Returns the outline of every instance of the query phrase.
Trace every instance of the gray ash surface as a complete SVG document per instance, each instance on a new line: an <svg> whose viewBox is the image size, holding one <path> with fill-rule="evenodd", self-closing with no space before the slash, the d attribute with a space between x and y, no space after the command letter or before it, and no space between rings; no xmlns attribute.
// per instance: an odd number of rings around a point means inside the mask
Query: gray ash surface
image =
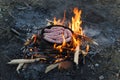
<svg viewBox="0 0 120 80"><path fill-rule="evenodd" d="M0 2L0 32L1 36L0 37L0 80L30 80L34 79L38 80L42 79L43 80L119 80L120 78L120 59L119 61L120 55L120 12L119 7L120 1L118 0L94 0L88 1L90 0L77 1L71 0L73 1L66 1L62 0L58 1L54 0L30 0L32 1L27 0L23 1L23 0L19 1L19 0L16 1L12 0L3 0L1 1ZM63 18L63 14L64 10L66 10L68 15L66 16L70 21L72 10L76 6L84 11L83 12L82 18L85 24L84 25L84 30L86 34L100 44L98 47L92 47L93 49L88 53L95 54L95 56L92 56L92 63L89 59L86 64L81 66L80 69L67 71L60 71L56 69L52 71L47 74L44 74L42 70L41 72L42 64L41 66L37 65L30 65L27 71L22 73L25 73L23 74L24 78L17 74L16 69L16 65L11 65L5 64L10 60L15 58L19 58L20 49L23 45L23 43L20 39L16 38L14 34L10 31L11 26L20 30L21 30L21 27L23 31L19 31L23 34L28 35L30 35L23 32L25 31L29 28L28 32L31 34L31 33L35 33L33 29L46 26L47 21L46 23L45 19L47 18L52 20L55 15L58 18ZM23 30L23 26L24 28L26 30ZM12 16L10 14L11 12ZM33 30L33 32L30 31Z"/></svg>

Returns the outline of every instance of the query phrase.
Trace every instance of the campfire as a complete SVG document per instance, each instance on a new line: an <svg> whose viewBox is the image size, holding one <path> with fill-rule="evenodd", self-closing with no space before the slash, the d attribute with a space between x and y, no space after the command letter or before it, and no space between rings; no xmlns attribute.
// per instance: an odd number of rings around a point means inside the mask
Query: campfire
<svg viewBox="0 0 120 80"><path fill-rule="evenodd" d="M37 34L33 34L32 37L28 38L24 44L23 48L21 50L23 57L23 59L16 59L12 60L7 64L19 64L16 70L19 74L19 71L24 65L25 64L37 62L40 63L45 63L50 65L46 68L45 73L46 73L53 69L57 67L60 69L68 69L71 65L72 67L72 62L76 64L77 65L83 62L80 61L80 56L83 57L87 56L90 47L90 43L97 45L98 45L94 40L90 38L85 35L83 30L81 26L82 22L81 16L82 12L82 11L77 8L74 8L73 11L74 15L71 19L71 22L66 23L66 19L65 17L66 13L64 11L64 16L62 20L60 19L57 20L55 16L53 21L47 19L48 23L48 26L40 29L38 30Z"/></svg>

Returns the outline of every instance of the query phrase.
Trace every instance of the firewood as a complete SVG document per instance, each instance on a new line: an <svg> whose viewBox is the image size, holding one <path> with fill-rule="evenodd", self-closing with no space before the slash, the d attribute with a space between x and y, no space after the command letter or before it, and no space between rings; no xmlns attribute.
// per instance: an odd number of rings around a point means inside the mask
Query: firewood
<svg viewBox="0 0 120 80"><path fill-rule="evenodd" d="M54 64L52 64L47 67L45 71L45 73L47 73L55 68L60 64L58 63Z"/></svg>
<svg viewBox="0 0 120 80"><path fill-rule="evenodd" d="M14 64L27 63L31 63L42 60L46 60L46 58L38 58L34 59L14 59L7 63L10 64Z"/></svg>
<svg viewBox="0 0 120 80"><path fill-rule="evenodd" d="M24 63L20 63L17 67L16 70L18 74L20 73L19 70L23 67Z"/></svg>
<svg viewBox="0 0 120 80"><path fill-rule="evenodd" d="M76 64L77 66L79 62L79 59L80 49L79 44L76 48L76 50L74 54L74 61Z"/></svg>

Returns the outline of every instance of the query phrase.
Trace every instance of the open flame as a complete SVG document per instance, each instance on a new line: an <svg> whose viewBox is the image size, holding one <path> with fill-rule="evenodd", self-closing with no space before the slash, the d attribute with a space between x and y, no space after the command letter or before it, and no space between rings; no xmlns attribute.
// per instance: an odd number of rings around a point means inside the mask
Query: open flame
<svg viewBox="0 0 120 80"><path fill-rule="evenodd" d="M61 52L63 52L63 49L66 45L67 44L65 39L64 35L62 35L63 41L62 45L58 45L57 47L57 44L54 44L54 49L59 50Z"/></svg>
<svg viewBox="0 0 120 80"><path fill-rule="evenodd" d="M76 64L77 66L79 63L79 58L80 54L82 54L84 58L87 55L90 47L88 44L88 42L92 43L96 45L97 45L99 44L95 42L95 41L90 38L86 36L85 35L83 32L81 25L82 24L81 15L82 11L80 10L77 9L79 8L74 8L73 11L74 15L71 20L72 21L68 23L68 27L72 30L69 31L71 31L70 38L68 39L72 39L68 43L66 37L64 33L59 36L63 35L62 36L62 44L54 44L54 49L59 50L59 52L63 54L62 52L67 51L67 54L61 56L61 54L59 55L58 53L57 56L55 51L55 54L38 54L41 53L42 49L41 50L39 45L40 43L41 35L40 37L38 32L38 34L33 34L31 38L27 39L25 43L24 42L24 46L25 47L21 48L23 55L24 58L27 58L25 59L20 59L12 60L12 61L8 63L10 64L14 64L19 63L18 68L17 66L17 70L18 72L21 67L22 66L27 63L32 63L38 61L42 62L45 61L49 61L49 63L56 63L58 67L58 64L57 63L62 64L61 63L61 61L68 60L69 57L71 61L73 59L73 55L70 55L71 51L73 53L74 51L74 61ZM64 11L64 16L62 20L60 19L57 20L55 16L54 19L53 21L48 20L49 22L50 23L54 25L65 25L65 13ZM50 51L50 52L53 51L53 47L52 49L48 50L50 49L45 49L44 51L44 48L42 53L44 53L45 50L45 53ZM51 65L47 67L47 68L51 68ZM51 61L51 57L53 58ZM85 60L83 60L84 62L85 64ZM64 65L63 68L65 68ZM72 32L73 30L73 34ZM72 37L71 35L72 33ZM50 62L49 60L50 58ZM60 38L61 40L61 37ZM85 49L82 49L83 48ZM53 64L52 65L53 67Z"/></svg>
<svg viewBox="0 0 120 80"><path fill-rule="evenodd" d="M82 42L82 41L79 37L78 39L79 34L81 36L85 36L85 34L84 34L81 26L82 22L81 17L82 11L80 10L77 9L79 8L74 8L73 11L74 15L71 20L72 21L68 23L69 28L74 32L72 35L72 40L69 44L67 43L66 42L64 36L63 37L63 43L60 45L54 44L54 49L59 50L61 53L63 51L64 47L67 47L68 48L69 46L71 51L75 51L77 46L81 46ZM54 22L53 20L54 25L64 25L65 19L65 13L64 11L64 16L63 20L58 19L58 21L55 16L54 18ZM85 52L88 53L89 49L89 45L87 45L86 48ZM71 47L72 45L72 49Z"/></svg>
<svg viewBox="0 0 120 80"><path fill-rule="evenodd" d="M60 19L57 20L55 16L53 22L54 24L55 25L64 25L64 24L66 17L66 11L64 11L64 16L62 20Z"/></svg>
<svg viewBox="0 0 120 80"><path fill-rule="evenodd" d="M69 23L69 28L73 30L74 32L74 33L78 34L83 35L83 33L81 25L82 24L81 15L82 11L80 10L77 9L79 8L74 8L74 10L73 11L75 16L73 18L72 16L72 21L73 22Z"/></svg>
<svg viewBox="0 0 120 80"><path fill-rule="evenodd" d="M77 58L79 54L83 54L81 55L86 56L88 54L89 48L90 47L87 43L87 41L90 42L92 42L92 39L89 38L84 34L81 26L82 22L81 17L82 11L77 8L74 8L73 11L74 15L71 19L71 22L68 22L68 28L72 30L73 32L71 37L70 35L71 39L70 42L67 42L64 34L65 33L61 34L63 41L62 39L62 44L57 44L55 43L53 47L53 49L58 50L60 54L63 54L64 51L68 53L64 55L68 56L66 57L70 56L69 52L75 52L75 58L77 55ZM53 21L47 20L53 24L51 25L64 25L64 27L66 23L65 22L66 17L65 16L66 12L64 12L64 16L62 20L60 19L56 19L56 18L55 16ZM39 44L38 36L39 38L39 36L35 34L33 34L32 38L26 41L27 42L23 45L28 46L30 44L37 44L37 43ZM29 51L32 52L39 53L39 50L36 46L33 48L30 47ZM76 64L77 62L77 60L79 59L75 59ZM34 55L35 57L37 56L35 55ZM94 41L93 43L95 43Z"/></svg>

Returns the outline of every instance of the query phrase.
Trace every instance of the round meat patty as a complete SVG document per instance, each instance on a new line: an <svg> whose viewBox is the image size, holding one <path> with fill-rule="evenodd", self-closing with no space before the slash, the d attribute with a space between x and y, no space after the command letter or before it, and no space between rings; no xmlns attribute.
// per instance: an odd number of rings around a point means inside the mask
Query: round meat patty
<svg viewBox="0 0 120 80"><path fill-rule="evenodd" d="M60 44L63 43L63 35L64 37L66 41L66 42L70 42L71 40L72 35L72 31L69 29L65 27L58 26L54 26L50 28L46 28L44 29L43 38L44 39L49 42L54 43Z"/></svg>

